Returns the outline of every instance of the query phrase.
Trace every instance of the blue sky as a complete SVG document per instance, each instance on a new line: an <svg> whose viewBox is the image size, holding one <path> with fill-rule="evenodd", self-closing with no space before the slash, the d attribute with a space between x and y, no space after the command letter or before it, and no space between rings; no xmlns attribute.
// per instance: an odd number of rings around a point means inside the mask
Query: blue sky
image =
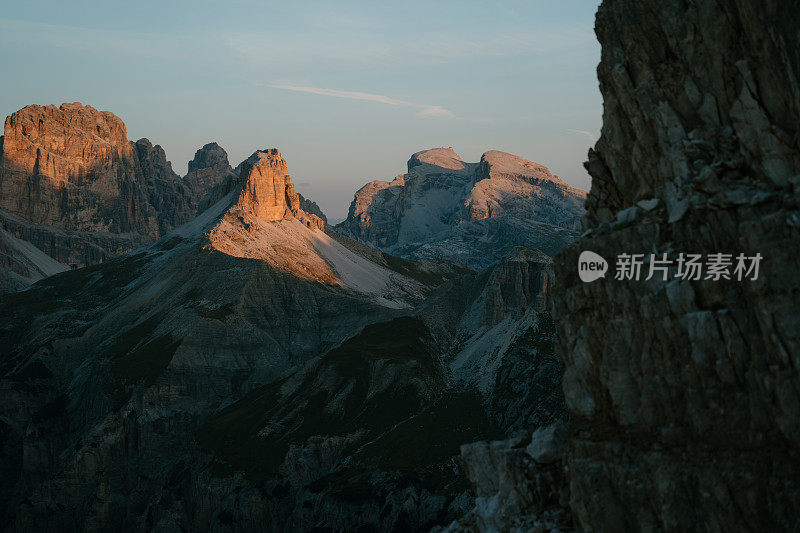
<svg viewBox="0 0 800 533"><path fill-rule="evenodd" d="M278 147L285 156L298 190L317 201L330 217L344 218L355 189L372 179L388 178L405 171L405 162L415 150L450 145L467 161L477 161L484 151L498 148L544 164L568 183L586 190L590 180L581 166L601 127L602 103L595 76L600 50L592 30L598 0L339 2L256 2L251 0L137 1L48 1L4 2L0 15L0 70L3 74L0 113L7 115L25 105L79 101L116 114L125 121L131 140L145 137L163 146L176 171L183 175L195 149L214 139L226 149L234 166L257 148Z"/></svg>

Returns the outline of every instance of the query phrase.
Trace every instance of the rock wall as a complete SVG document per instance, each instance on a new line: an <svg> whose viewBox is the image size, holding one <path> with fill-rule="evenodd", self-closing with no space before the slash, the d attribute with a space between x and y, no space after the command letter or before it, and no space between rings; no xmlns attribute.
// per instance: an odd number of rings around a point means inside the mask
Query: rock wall
<svg viewBox="0 0 800 533"><path fill-rule="evenodd" d="M774 1L723 0L716 2L605 0L597 13L596 30L603 49L598 75L604 100L604 122L601 137L585 165L594 179L583 223L586 235L556 257L555 314L565 372L563 385L572 425L566 456L571 508L577 526L585 530L798 530L800 501L800 265L797 259L800 240L800 82L800 4ZM674 258L678 253L763 255L758 280L680 280L673 265L665 282L660 275L639 281L614 279L615 259L620 253L669 254ZM608 277L584 284L577 277L578 254L591 249L611 262Z"/></svg>
<svg viewBox="0 0 800 533"><path fill-rule="evenodd" d="M242 187L235 206L265 221L276 221L292 218L296 218L308 226L317 228L324 229L324 221L316 215L309 214L301 210L299 197L295 190L285 161L277 149L273 148L263 151L259 150L241 164L241 173Z"/></svg>
<svg viewBox="0 0 800 533"><path fill-rule="evenodd" d="M299 200L300 204L300 208L307 213L312 214L317 216L321 219L327 224L327 218L317 203L309 199L304 197L302 194L298 193Z"/></svg>
<svg viewBox="0 0 800 533"><path fill-rule="evenodd" d="M77 103L58 106L30 105L6 118L0 162L0 223L5 231L32 244L48 255L68 266L86 266L151 241L193 217L191 194L173 171L162 148L144 138L134 143L128 141L124 122L114 114Z"/></svg>

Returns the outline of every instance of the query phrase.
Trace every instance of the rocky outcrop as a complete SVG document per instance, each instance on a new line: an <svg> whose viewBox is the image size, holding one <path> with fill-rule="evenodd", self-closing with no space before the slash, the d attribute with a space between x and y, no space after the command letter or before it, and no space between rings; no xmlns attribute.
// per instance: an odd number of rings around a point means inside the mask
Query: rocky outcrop
<svg viewBox="0 0 800 533"><path fill-rule="evenodd" d="M317 203L309 199L305 198L302 194L298 193L299 200L300 204L300 208L307 213L318 216L321 220L327 224L327 218Z"/></svg>
<svg viewBox="0 0 800 533"><path fill-rule="evenodd" d="M532 246L553 254L574 239L577 235L574 231L583 212L584 193L565 184L543 166L503 152L495 151L486 152L479 163L466 163L450 148L438 148L415 153L408 162L408 172L390 182L373 181L356 192L346 220L338 226L340 230L363 242L410 259L450 260L472 268L483 269L498 261L507 250L516 246Z"/></svg>
<svg viewBox="0 0 800 533"><path fill-rule="evenodd" d="M501 531L520 533L531 531L563 531L572 529L572 521L567 507L569 494L565 478L563 457L567 426L560 422L536 430L531 434L499 441L473 443L461 447L462 466L476 496L475 505L465 516L446 527L433 530L438 533Z"/></svg>
<svg viewBox="0 0 800 533"><path fill-rule="evenodd" d="M241 175L242 187L236 203L237 208L251 213L256 217L264 221L278 221L286 219L296 218L309 227L324 229L324 221L317 216L307 213L300 208L300 200L289 175L286 163L278 150L274 148L256 152L241 164Z"/></svg>
<svg viewBox="0 0 800 533"><path fill-rule="evenodd" d="M171 167L161 147L143 139L133 143L128 141L124 122L112 113L73 103L59 106L28 106L6 118L2 147L2 165L0 169L0 222L2 229L15 237L26 241L62 264L73 267L88 265L153 241L173 228L188 221L194 214L189 193Z"/></svg>
<svg viewBox="0 0 800 533"><path fill-rule="evenodd" d="M192 193L193 205L198 206L213 187L221 183L227 178L235 174L229 163L226 151L215 142L211 142L197 150L194 157L188 164L188 173L183 179L183 183Z"/></svg>
<svg viewBox="0 0 800 533"><path fill-rule="evenodd" d="M596 29L603 51L598 73L605 106L602 134L586 165L593 178L585 220L586 236L557 256L554 316L558 316L559 350L565 366L564 391L573 424L566 455L571 508L578 527L588 530L797 530L800 501L800 404L798 362L800 351L800 264L796 259L800 234L800 126L794 118L800 113L799 5L782 2L705 2L605 0L598 11ZM620 253L667 254L674 260L679 253L725 253L763 256L758 279L680 279L673 263L665 281L661 275L637 281L613 279L614 260ZM577 259L582 250L592 250L611 262L611 274L587 285L577 278Z"/></svg>
<svg viewBox="0 0 800 533"><path fill-rule="evenodd" d="M130 170L135 166L134 151L127 138L127 132L123 121L109 112L98 111L90 106L73 103L63 104L59 107L30 105L12 114L5 120L2 163L5 171L18 172L26 176L42 176L55 183L68 183L77 181L91 171L99 176L120 167ZM31 199L4 195L1 206L4 210L12 212L23 212L33 207L27 204Z"/></svg>

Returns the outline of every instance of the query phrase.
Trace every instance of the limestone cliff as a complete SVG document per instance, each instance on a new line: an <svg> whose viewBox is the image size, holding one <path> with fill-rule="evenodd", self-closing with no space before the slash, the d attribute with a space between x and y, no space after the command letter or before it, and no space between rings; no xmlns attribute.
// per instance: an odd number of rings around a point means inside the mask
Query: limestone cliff
<svg viewBox="0 0 800 533"><path fill-rule="evenodd" d="M317 227L324 230L324 222L317 216L306 213L300 209L300 200L289 175L286 163L278 150L272 149L256 152L241 164L241 174L242 186L238 196L236 207L252 214L263 221L276 221L287 219L296 218L310 227Z"/></svg>
<svg viewBox="0 0 800 533"><path fill-rule="evenodd" d="M124 122L112 113L73 103L59 106L27 106L6 118L0 157L0 226L14 237L28 242L62 264L73 267L93 264L151 241L194 216L189 193L171 167L162 148L143 139L133 143L128 140Z"/></svg>
<svg viewBox="0 0 800 533"><path fill-rule="evenodd" d="M573 422L566 455L572 512L578 527L588 530L798 530L800 501L800 263L797 258L800 239L800 51L800 3L728 0L712 2L605 0L597 13L596 31L603 48L598 74L604 101L603 132L586 165L593 178L584 224L589 233L556 257L555 305L561 354L565 366L564 391ZM586 285L577 278L577 255L588 248L613 262L620 253L726 253L764 256L758 280L674 280L674 265L666 282L659 275L648 281L615 280L613 275Z"/></svg>

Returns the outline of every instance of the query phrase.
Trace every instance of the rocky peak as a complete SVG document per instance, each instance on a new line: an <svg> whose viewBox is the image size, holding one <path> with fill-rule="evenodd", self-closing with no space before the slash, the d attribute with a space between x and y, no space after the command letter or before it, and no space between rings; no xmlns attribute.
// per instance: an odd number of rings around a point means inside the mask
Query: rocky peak
<svg viewBox="0 0 800 533"><path fill-rule="evenodd" d="M123 161L132 166L133 149L127 139L127 132L123 121L112 113L95 109L76 102L53 106L29 105L8 116L5 122L2 161L3 168L9 171L46 176L55 182L65 182L83 175L90 171L97 172L107 168L117 162Z"/></svg>
<svg viewBox="0 0 800 533"><path fill-rule="evenodd" d="M188 169L189 173L195 172L206 169L231 170L226 151L220 145L215 142L210 142L205 145L196 151L194 158L188 164Z"/></svg>
<svg viewBox="0 0 800 533"><path fill-rule="evenodd" d="M550 182L564 184L558 177L553 175L546 166L533 162L512 154L495 150L491 150L484 153L481 158L479 165L478 174L481 179L486 178L521 178L529 181Z"/></svg>
<svg viewBox="0 0 800 533"><path fill-rule="evenodd" d="M136 141L135 146L143 173L148 178L155 178L175 180L180 179L172 168L171 162L167 160L166 154L163 148L159 144L153 145L147 138L143 138Z"/></svg>
<svg viewBox="0 0 800 533"><path fill-rule="evenodd" d="M221 184L228 178L233 178L235 174L229 163L226 151L215 142L210 142L197 150L193 159L189 162L187 175L183 178L183 182L192 193L194 206L199 206L198 211L201 211L203 206L215 202L209 200L204 202L205 198L215 186Z"/></svg>
<svg viewBox="0 0 800 533"><path fill-rule="evenodd" d="M414 153L408 161L408 173L397 177L392 181L372 181L356 192L346 220L337 227L352 237L408 259L450 260L472 268L484 268L500 259L505 251L516 246L534 247L553 253L572 240L584 210L585 193L562 182L543 165L500 151L487 151L478 163L464 162L452 148L434 148ZM488 256L476 246L475 241L493 243Z"/></svg>
<svg viewBox="0 0 800 533"><path fill-rule="evenodd" d="M0 228L16 239L26 242L62 264L74 267L89 265L140 246L186 222L195 214L190 193L173 170L162 147L144 139L130 143L124 122L113 113L77 103L65 103L60 106L29 105L10 115L5 121L0 170Z"/></svg>
<svg viewBox="0 0 800 533"><path fill-rule="evenodd" d="M433 172L438 173L445 171L462 171L467 169L467 165L462 160L452 147L447 148L435 148L421 151L412 155L407 164L408 172L425 173Z"/></svg>
<svg viewBox="0 0 800 533"><path fill-rule="evenodd" d="M250 212L259 218L266 221L276 221L291 217L291 212L299 209L299 200L288 172L287 164L278 150L274 148L256 152L246 160L242 166L241 175L243 182L242 189L237 202L237 207Z"/></svg>
<svg viewBox="0 0 800 533"><path fill-rule="evenodd" d="M552 174L546 166L506 152L492 150L483 154L475 172L475 183L465 203L465 216L472 221L505 216L516 212L521 217L544 216L550 224L577 230L582 206L587 195L584 191L571 187ZM567 206L566 211L560 208L554 209L545 208L546 204Z"/></svg>
<svg viewBox="0 0 800 533"><path fill-rule="evenodd" d="M279 151L275 148L257 151L241 164L240 178L242 185L235 207L251 213L258 218L265 221L279 221L285 219L297 218L309 227L324 229L324 222L318 216L309 214L301 210L299 197L296 192L285 161Z"/></svg>

